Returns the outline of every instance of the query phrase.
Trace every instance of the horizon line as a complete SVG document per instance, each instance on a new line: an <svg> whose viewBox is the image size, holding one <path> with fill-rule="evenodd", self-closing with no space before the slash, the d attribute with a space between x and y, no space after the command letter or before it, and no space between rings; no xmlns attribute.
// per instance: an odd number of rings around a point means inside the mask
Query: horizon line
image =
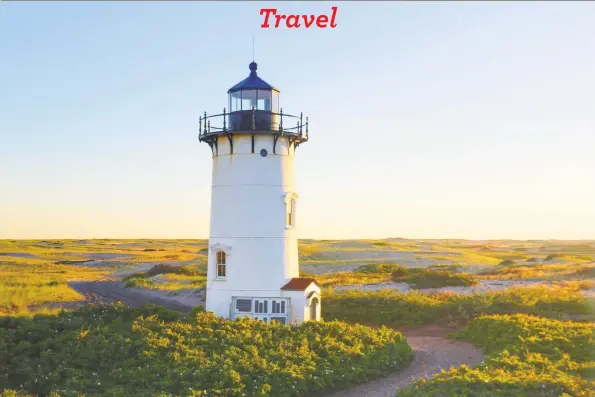
<svg viewBox="0 0 595 397"><path fill-rule="evenodd" d="M526 239L504 238L467 238L451 237L435 238L426 237L422 238L410 237L387 237L375 238L371 237L359 238L310 238L304 237L297 240L303 240L326 241L332 240L343 241L381 240L448 240L471 241L519 241L523 242L542 241L575 241L594 242L595 238L530 238ZM113 237L96 237L88 238L80 237L57 238L0 238L0 241L31 241L36 240L45 241L68 240L66 241L99 240L209 240L209 237L181 237L177 238L173 237L127 237L123 238Z"/></svg>

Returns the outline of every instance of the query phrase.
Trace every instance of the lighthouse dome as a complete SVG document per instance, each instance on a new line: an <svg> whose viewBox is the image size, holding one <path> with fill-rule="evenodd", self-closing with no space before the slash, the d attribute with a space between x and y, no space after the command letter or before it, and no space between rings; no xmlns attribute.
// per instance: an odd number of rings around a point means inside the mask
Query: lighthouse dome
<svg viewBox="0 0 595 397"><path fill-rule="evenodd" d="M247 89L255 89L271 91L274 90L278 92L280 91L262 79L257 75L257 65L254 61L249 64L250 73L248 77L235 85L228 90L228 94L234 92Z"/></svg>

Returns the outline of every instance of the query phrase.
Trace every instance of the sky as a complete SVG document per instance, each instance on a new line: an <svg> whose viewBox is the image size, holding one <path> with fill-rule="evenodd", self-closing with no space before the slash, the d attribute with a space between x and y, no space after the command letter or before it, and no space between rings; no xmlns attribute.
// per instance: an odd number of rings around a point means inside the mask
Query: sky
<svg viewBox="0 0 595 397"><path fill-rule="evenodd" d="M208 238L212 155L208 146L197 141L199 113L219 113L226 104L226 90L248 76L254 35L259 76L280 89L283 111L310 116L310 140L296 151L296 189L300 197L299 237L304 238L356 238L595 239L595 2L4 2L0 2L0 238ZM261 29L260 8L278 7L278 13L328 14L332 6L338 6L336 29Z"/></svg>

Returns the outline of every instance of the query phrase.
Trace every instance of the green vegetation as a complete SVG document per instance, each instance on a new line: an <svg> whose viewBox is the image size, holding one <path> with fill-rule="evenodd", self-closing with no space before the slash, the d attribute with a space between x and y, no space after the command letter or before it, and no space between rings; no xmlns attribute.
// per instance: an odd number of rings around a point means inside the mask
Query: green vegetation
<svg viewBox="0 0 595 397"><path fill-rule="evenodd" d="M468 294L446 293L402 293L391 290L372 291L368 292L356 291L329 292L324 296L323 317L328 320L338 320L356 323L385 325L393 327L412 326L420 326L437 322L464 323L470 319L485 314L511 314L515 313L532 314L555 319L562 319L572 315L591 315L593 311L589 303L576 289L559 286L536 286L530 287L511 288L503 291Z"/></svg>
<svg viewBox="0 0 595 397"><path fill-rule="evenodd" d="M392 275L392 279L395 281L399 281L406 282L416 289L431 288L438 288L450 286L471 286L477 284L476 280L472 275L463 273L457 273L450 270L437 270L432 268L424 269L415 268L409 269L402 267L400 267L393 270Z"/></svg>
<svg viewBox="0 0 595 397"><path fill-rule="evenodd" d="M94 268L77 267L62 265L55 265L51 263L37 263L33 264L21 263L17 265L9 262L0 262L0 316L11 315L29 315L33 313L49 313L56 312L60 309L49 306L54 303L78 301L84 298L68 286L66 281L75 280L79 281L86 280L95 280L104 277L107 271Z"/></svg>
<svg viewBox="0 0 595 397"><path fill-rule="evenodd" d="M138 273L128 276L123 279L126 287L140 287L165 290L175 290L193 288L203 288L206 284L206 274L195 266L178 266L163 264L159 264L144 272ZM162 276L158 278L155 276Z"/></svg>
<svg viewBox="0 0 595 397"><path fill-rule="evenodd" d="M276 323L268 324L248 319L232 321L221 319L205 312L189 317L158 307L145 307L133 310L117 306L86 306L75 311L52 316L0 319L0 384L9 389L20 389L26 393L45 395L54 392L62 397L97 396L255 396L308 396L320 391L345 387L406 367L412 361L412 351L400 333L386 328L376 329L335 322L307 323L294 327Z"/></svg>
<svg viewBox="0 0 595 397"><path fill-rule="evenodd" d="M392 273L396 270L405 267L395 264L385 264L379 263L381 264L370 264L362 266L354 271L356 273Z"/></svg>
<svg viewBox="0 0 595 397"><path fill-rule="evenodd" d="M545 264L517 265L491 269L480 274L481 278L488 279L538 279L545 280L566 279L575 278L582 279L590 277L595 277L595 264L590 265L578 263L572 264L559 264Z"/></svg>
<svg viewBox="0 0 595 397"><path fill-rule="evenodd" d="M594 396L595 383L588 380L595 371L593 340L595 325L587 323L565 322L518 314L483 316L473 320L468 329L457 334L458 338L467 339L484 349L489 355L487 360L476 368L470 368L464 365L458 368L452 368L429 380L421 380L396 395L399 397L432 397L447 396L468 397L475 396L506 397L513 396L568 397L572 396L581 397Z"/></svg>
<svg viewBox="0 0 595 397"><path fill-rule="evenodd" d="M458 273L452 270L458 267L455 265L438 265L427 268L409 268L395 264L369 264L361 267L352 272L341 272L327 273L318 275L302 273L302 277L314 277L323 286L357 285L374 284L392 281L405 282L409 284L414 288L438 288L450 286L471 286L477 284L477 280L472 275L464 273Z"/></svg>
<svg viewBox="0 0 595 397"><path fill-rule="evenodd" d="M390 281L390 273L367 273L345 272L341 272L329 273L317 275L305 273L301 272L301 277L310 277L315 278L320 285L324 287L337 286L342 285L375 284Z"/></svg>
<svg viewBox="0 0 595 397"><path fill-rule="evenodd" d="M58 313L60 304L83 299L66 282L108 279L112 272L142 264L151 270L125 278L126 285L171 290L204 287L208 248L206 240L88 240L32 241L2 240L0 248L0 397L44 395L49 397L142 395L160 396L310 395L333 388L339 388L402 368L411 361L411 352L398 333L333 322L288 327L277 324L270 326L245 320L234 322L213 318L199 306L188 316L154 307L132 310L119 307L86 307L71 313L24 318L39 313ZM583 299L584 290L595 288L595 241L490 241L389 239L385 240L302 240L299 244L300 264L325 274L312 275L325 287L404 281L415 289L474 285L480 280L546 280L550 284L477 294L372 292L324 290L323 318L396 327L412 327L435 323L469 324L469 329L457 335L485 348L489 356L484 364L472 369L462 366L403 391L405 397L432 396L490 397L495 396L590 396L588 379L595 375L591 324L556 321L562 319L595 319L595 301Z"/></svg>

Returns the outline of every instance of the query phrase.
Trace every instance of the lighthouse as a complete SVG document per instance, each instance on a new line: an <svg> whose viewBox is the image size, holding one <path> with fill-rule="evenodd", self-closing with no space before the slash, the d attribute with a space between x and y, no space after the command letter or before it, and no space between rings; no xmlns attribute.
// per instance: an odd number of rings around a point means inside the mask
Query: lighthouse
<svg viewBox="0 0 595 397"><path fill-rule="evenodd" d="M205 112L199 119L199 141L209 144L212 155L211 205L207 279L206 310L225 318L251 317L268 323L274 321L290 324L321 320L321 287L313 278L299 278L299 266L297 228L299 221L299 197L294 186L294 158L298 147L308 141L308 117L285 114L280 106L280 91L259 77L256 62L249 64L249 76L228 90L228 104L221 114L209 115Z"/></svg>

